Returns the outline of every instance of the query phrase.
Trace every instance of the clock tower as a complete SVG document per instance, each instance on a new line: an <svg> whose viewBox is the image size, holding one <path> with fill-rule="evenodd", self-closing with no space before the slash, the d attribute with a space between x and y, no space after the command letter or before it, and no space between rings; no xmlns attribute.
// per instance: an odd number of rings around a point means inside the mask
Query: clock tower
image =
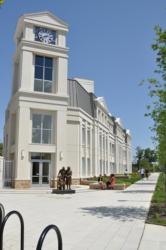
<svg viewBox="0 0 166 250"><path fill-rule="evenodd" d="M56 182L57 173L62 166L66 165L66 116L68 101L67 84L68 49L66 46L66 35L68 31L68 26L66 23L49 12L41 12L39 13L26 14L19 18L15 34L16 50L14 58L14 69L12 95L6 113L9 114L5 124L5 158L13 161L14 165L12 181L12 186L16 188L24 188L39 185L47 185L54 186Z"/></svg>

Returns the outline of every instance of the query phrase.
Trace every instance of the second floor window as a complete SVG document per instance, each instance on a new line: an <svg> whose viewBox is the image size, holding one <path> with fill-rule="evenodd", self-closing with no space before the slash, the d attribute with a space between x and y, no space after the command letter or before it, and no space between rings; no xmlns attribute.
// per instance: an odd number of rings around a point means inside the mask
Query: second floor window
<svg viewBox="0 0 166 250"><path fill-rule="evenodd" d="M82 127L82 145L85 145L86 141L86 139L85 136L86 138L85 128L86 127Z"/></svg>
<svg viewBox="0 0 166 250"><path fill-rule="evenodd" d="M90 129L88 129L87 132L87 146L90 147Z"/></svg>
<svg viewBox="0 0 166 250"><path fill-rule="evenodd" d="M52 93L53 77L52 78L53 72L53 59L48 57L45 57L37 55L35 57L35 74L34 79L34 91L50 93Z"/></svg>
<svg viewBox="0 0 166 250"><path fill-rule="evenodd" d="M47 144L51 144L52 126L52 119L51 115L41 114L33 114L32 119L32 143Z"/></svg>

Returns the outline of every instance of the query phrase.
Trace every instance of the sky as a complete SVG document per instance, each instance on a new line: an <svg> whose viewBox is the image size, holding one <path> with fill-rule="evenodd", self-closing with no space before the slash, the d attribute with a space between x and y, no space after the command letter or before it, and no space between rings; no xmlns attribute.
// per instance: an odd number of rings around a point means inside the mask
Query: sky
<svg viewBox="0 0 166 250"><path fill-rule="evenodd" d="M67 38L67 45L69 48L69 60L68 77L72 78L76 77L94 80L95 84L95 95L104 97L111 114L116 117L120 117L124 128L131 130L133 149L138 146L144 148L149 147L153 148L152 134L149 128L153 124L149 117L145 119L146 107L151 101L148 97L147 90L147 86L140 87L139 84L142 80L152 76L155 69L155 55L150 46L155 40L154 26L158 24L165 29L166 25L166 4L165 0L99 0L22 0L5 0L4 4L0 9L0 35L1 39L0 44L0 83L1 87L0 96L0 141L3 141L3 131L5 112L11 94L13 67L12 63L15 50L15 46L13 38L18 18L25 13L31 13L43 11L49 11L69 24L69 32Z"/></svg>

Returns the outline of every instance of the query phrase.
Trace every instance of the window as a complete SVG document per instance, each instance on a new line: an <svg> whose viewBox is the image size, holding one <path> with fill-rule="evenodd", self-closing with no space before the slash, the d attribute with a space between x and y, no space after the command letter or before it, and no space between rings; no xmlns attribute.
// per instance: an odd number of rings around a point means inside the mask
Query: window
<svg viewBox="0 0 166 250"><path fill-rule="evenodd" d="M90 129L88 129L87 132L87 144L89 148L90 146Z"/></svg>
<svg viewBox="0 0 166 250"><path fill-rule="evenodd" d="M90 163L90 158L87 158L87 164L88 176L92 175L91 174Z"/></svg>
<svg viewBox="0 0 166 250"><path fill-rule="evenodd" d="M86 164L85 159L85 157L82 157L82 176L85 177L86 175L86 167L85 162Z"/></svg>
<svg viewBox="0 0 166 250"><path fill-rule="evenodd" d="M32 154L31 152L31 160L39 160L37 159L42 160L51 160L51 154L47 153L37 153L33 152Z"/></svg>
<svg viewBox="0 0 166 250"><path fill-rule="evenodd" d="M51 143L52 125L52 119L51 115L35 114L33 114L32 121L32 143L49 144Z"/></svg>
<svg viewBox="0 0 166 250"><path fill-rule="evenodd" d="M105 165L106 162L103 160L103 173L106 174L106 170Z"/></svg>
<svg viewBox="0 0 166 250"><path fill-rule="evenodd" d="M105 161L106 174L109 174L109 170L108 161Z"/></svg>
<svg viewBox="0 0 166 250"><path fill-rule="evenodd" d="M86 142L85 141L86 134L85 133L85 127L82 127L82 145L85 145Z"/></svg>
<svg viewBox="0 0 166 250"><path fill-rule="evenodd" d="M98 112L98 120L100 120L101 113L99 109Z"/></svg>
<svg viewBox="0 0 166 250"><path fill-rule="evenodd" d="M108 140L106 136L106 156L108 153Z"/></svg>
<svg viewBox="0 0 166 250"><path fill-rule="evenodd" d="M115 156L115 146L116 145L112 144L112 156Z"/></svg>
<svg viewBox="0 0 166 250"><path fill-rule="evenodd" d="M100 171L100 174L103 174L102 167L102 160L100 158L100 164L99 162L100 166L99 164Z"/></svg>
<svg viewBox="0 0 166 250"><path fill-rule="evenodd" d="M100 132L99 137L99 146L101 150L102 148L102 134Z"/></svg>
<svg viewBox="0 0 166 250"><path fill-rule="evenodd" d="M34 91L50 93L52 93L52 85L53 65L53 59L48 57L45 57L37 55L35 57L35 70Z"/></svg>
<svg viewBox="0 0 166 250"><path fill-rule="evenodd" d="M109 163L109 168L110 174L113 173L113 169L112 162Z"/></svg>
<svg viewBox="0 0 166 250"><path fill-rule="evenodd" d="M109 143L109 153L111 156L112 152L112 145L113 144Z"/></svg>
<svg viewBox="0 0 166 250"><path fill-rule="evenodd" d="M105 138L103 134L103 148L102 149L105 154Z"/></svg>

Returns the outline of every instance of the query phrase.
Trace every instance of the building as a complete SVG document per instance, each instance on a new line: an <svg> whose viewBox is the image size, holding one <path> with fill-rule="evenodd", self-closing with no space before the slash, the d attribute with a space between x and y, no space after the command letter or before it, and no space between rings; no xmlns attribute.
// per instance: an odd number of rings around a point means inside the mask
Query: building
<svg viewBox="0 0 166 250"><path fill-rule="evenodd" d="M7 161L13 161L13 167L11 173L11 185L15 188L28 188L34 185L39 186L49 185L53 188L56 184L58 171L63 166L72 168L73 176L73 183L79 183L80 179L93 176L97 176L100 174L123 173L126 168L131 173L131 137L129 132L122 127L120 120L113 117L110 113L103 97L96 97L94 93L94 82L90 80L76 78L67 80L68 56L68 49L66 46L66 35L68 31L68 25L63 21L49 12L42 12L23 15L18 22L15 34L16 51L13 63L14 70L12 95L6 111L6 118L4 130L4 156Z"/></svg>

